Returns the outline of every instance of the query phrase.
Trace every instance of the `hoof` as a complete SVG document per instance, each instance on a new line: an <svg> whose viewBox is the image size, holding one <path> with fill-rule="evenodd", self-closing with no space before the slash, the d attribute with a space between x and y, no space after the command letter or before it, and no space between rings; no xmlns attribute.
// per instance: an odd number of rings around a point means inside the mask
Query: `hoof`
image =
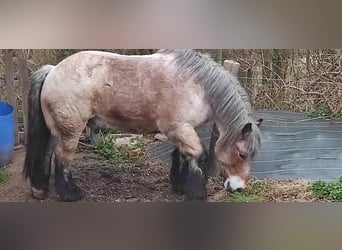
<svg viewBox="0 0 342 250"><path fill-rule="evenodd" d="M69 188L59 188L55 191L57 191L57 198L61 201L77 201L82 199L84 195L83 194L82 190L75 184L72 188L68 187Z"/></svg>
<svg viewBox="0 0 342 250"><path fill-rule="evenodd" d="M60 201L70 202L77 201L81 200L83 197L83 196L82 192L75 192L73 193L66 193L58 194L57 197Z"/></svg>
<svg viewBox="0 0 342 250"><path fill-rule="evenodd" d="M83 191L76 184L74 180L70 174L66 181L64 178L57 178L55 184L57 194L57 198L62 201L77 201L83 198Z"/></svg>
<svg viewBox="0 0 342 250"><path fill-rule="evenodd" d="M173 192L179 195L185 195L187 201L188 200L196 200L205 201L207 198L207 196L206 179L191 178L191 177L195 177L190 174L188 174L187 178L184 180L182 180L176 184L171 184L171 188Z"/></svg>
<svg viewBox="0 0 342 250"><path fill-rule="evenodd" d="M41 190L36 188L32 186L31 187L31 192L32 196L36 199L43 200L45 200L47 197L48 192L45 190Z"/></svg>
<svg viewBox="0 0 342 250"><path fill-rule="evenodd" d="M62 167L55 169L55 185L56 189L57 197L60 201L77 201L83 198L83 193L81 189L76 185L75 181L72 176L71 172L67 169Z"/></svg>
<svg viewBox="0 0 342 250"><path fill-rule="evenodd" d="M194 201L205 202L207 200L207 196L206 195L204 196L197 196L195 197L191 196L191 197L186 195L184 201Z"/></svg>
<svg viewBox="0 0 342 250"><path fill-rule="evenodd" d="M173 186L171 188L174 193L180 195L184 195L184 192L181 187L178 186L174 184L170 185Z"/></svg>
<svg viewBox="0 0 342 250"><path fill-rule="evenodd" d="M207 189L206 187L207 181L206 177L195 172L189 172L185 177L182 187L182 189L184 192L188 200L198 200L205 201L207 198Z"/></svg>
<svg viewBox="0 0 342 250"><path fill-rule="evenodd" d="M201 188L196 190L190 189L189 189L184 192L186 197L186 200L191 200L206 201L207 199L207 192L206 188Z"/></svg>

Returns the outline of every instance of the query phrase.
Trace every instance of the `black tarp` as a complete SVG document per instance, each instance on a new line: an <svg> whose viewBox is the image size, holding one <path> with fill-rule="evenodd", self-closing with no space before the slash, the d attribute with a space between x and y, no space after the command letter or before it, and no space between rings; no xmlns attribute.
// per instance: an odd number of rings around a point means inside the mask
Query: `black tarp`
<svg viewBox="0 0 342 250"><path fill-rule="evenodd" d="M264 118L261 129L262 131L262 146L258 155L253 159L251 175L257 178L286 179L304 179L310 181L321 179L327 181L333 181L342 175L342 120L312 119L306 118L306 114L302 113L279 111L259 111L252 114L257 118ZM154 156L169 164L171 161L171 153L174 148L168 141L153 149ZM210 143L211 128L212 124L208 124L197 131L207 149Z"/></svg>

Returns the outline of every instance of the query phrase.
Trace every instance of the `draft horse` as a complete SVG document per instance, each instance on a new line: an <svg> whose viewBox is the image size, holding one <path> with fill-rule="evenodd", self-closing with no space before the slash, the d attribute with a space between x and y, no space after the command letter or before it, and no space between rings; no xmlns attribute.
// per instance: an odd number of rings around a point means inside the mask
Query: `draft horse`
<svg viewBox="0 0 342 250"><path fill-rule="evenodd" d="M40 200L47 197L51 170L52 156L54 156L56 192L62 201L74 201L82 198L82 192L73 179L70 167L82 132L87 124L104 124L113 129L134 133L149 133L162 132L176 147L173 156L173 162L170 174L171 183L173 190L183 192L191 199L206 199L206 152L195 129L211 119L216 123L219 133L219 137L215 147L215 153L223 171L225 189L235 191L245 188L250 172L250 160L257 152L260 146L261 135L256 121L250 115L246 94L239 82L220 65L213 61L209 56L193 50L181 50L160 50L151 55L130 56L98 51L85 51L76 53L68 57L55 66L45 65L31 75L31 85L28 98L28 138L24 170L25 176L30 179L32 195Z"/></svg>

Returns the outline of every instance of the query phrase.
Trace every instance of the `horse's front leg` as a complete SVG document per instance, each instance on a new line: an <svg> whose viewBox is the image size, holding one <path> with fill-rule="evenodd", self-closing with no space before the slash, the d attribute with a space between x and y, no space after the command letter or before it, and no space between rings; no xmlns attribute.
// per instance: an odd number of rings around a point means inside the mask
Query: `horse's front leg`
<svg viewBox="0 0 342 250"><path fill-rule="evenodd" d="M193 199L205 200L207 195L206 185L207 181L207 154L197 134L193 128L188 126L184 126L168 133L167 134L168 137L177 147L172 154L172 165L170 171L170 179L172 190L177 193L185 194L188 199L195 200Z"/></svg>

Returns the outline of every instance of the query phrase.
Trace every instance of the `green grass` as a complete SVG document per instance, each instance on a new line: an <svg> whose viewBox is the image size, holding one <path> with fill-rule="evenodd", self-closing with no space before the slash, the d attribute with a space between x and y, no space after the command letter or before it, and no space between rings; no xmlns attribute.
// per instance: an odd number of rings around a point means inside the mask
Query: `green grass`
<svg viewBox="0 0 342 250"><path fill-rule="evenodd" d="M330 108L325 106L318 106L316 109L307 115L308 118L314 118L325 117L330 118L334 117L335 118L342 119L342 113L341 113L334 115L333 114Z"/></svg>
<svg viewBox="0 0 342 250"><path fill-rule="evenodd" d="M314 182L312 185L312 189L315 196L319 199L323 199L340 202L342 201L342 176L335 182L327 182L319 180Z"/></svg>
<svg viewBox="0 0 342 250"><path fill-rule="evenodd" d="M229 199L230 202L259 202L264 201L264 198L260 196L256 195L247 194L243 193L234 193Z"/></svg>
<svg viewBox="0 0 342 250"><path fill-rule="evenodd" d="M10 176L8 172L8 169L4 167L1 167L0 170L0 185L5 183L8 182Z"/></svg>
<svg viewBox="0 0 342 250"><path fill-rule="evenodd" d="M112 134L108 134L100 139L100 140L95 147L95 152L100 155L104 156L110 162L114 164L121 164L125 163L134 162L140 158L140 154L134 154L134 151L138 150L143 150L144 146L145 146L143 140L138 140L137 144L132 145L116 146L112 143L118 138L118 135Z"/></svg>
<svg viewBox="0 0 342 250"><path fill-rule="evenodd" d="M17 115L18 121L23 121L24 117L24 115L23 110L17 110Z"/></svg>
<svg viewBox="0 0 342 250"><path fill-rule="evenodd" d="M228 201L233 202L261 202L266 200L266 199L265 195L269 186L267 182L263 180L255 180L250 183L250 184L247 188L247 189L240 193L234 193L230 195Z"/></svg>

